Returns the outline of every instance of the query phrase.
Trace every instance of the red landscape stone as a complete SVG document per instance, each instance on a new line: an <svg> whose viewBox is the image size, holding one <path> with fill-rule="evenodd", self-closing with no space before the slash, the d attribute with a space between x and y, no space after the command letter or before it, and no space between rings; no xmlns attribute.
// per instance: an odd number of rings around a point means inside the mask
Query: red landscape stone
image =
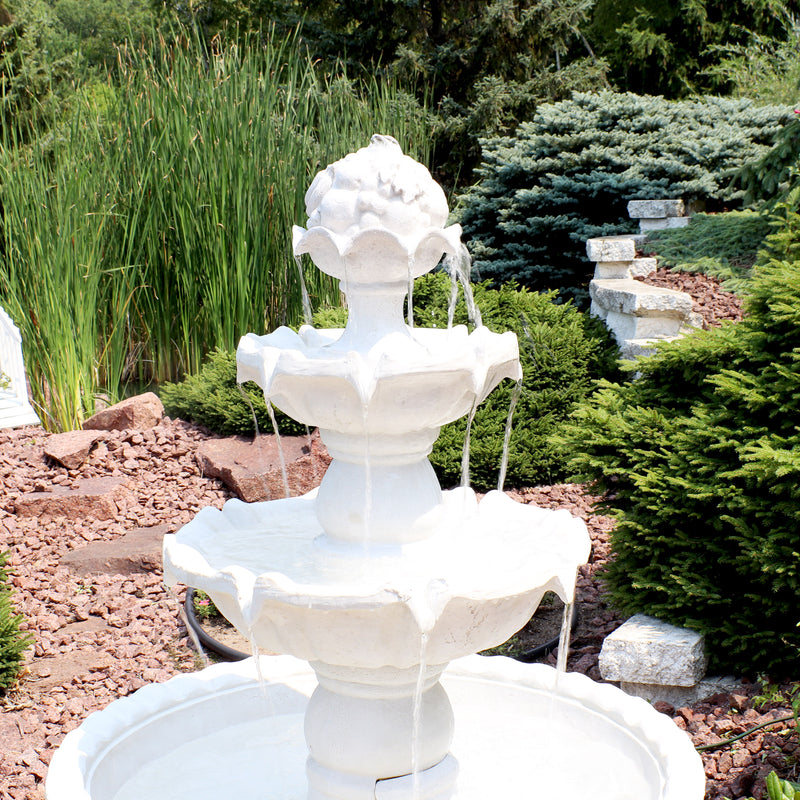
<svg viewBox="0 0 800 800"><path fill-rule="evenodd" d="M76 488L72 489L54 485L51 491L40 491L23 494L14 502L14 512L21 517L63 517L73 520L88 518L99 520L113 519L122 512L131 500L131 493L126 487L127 479L112 477L82 479Z"/></svg>
<svg viewBox="0 0 800 800"><path fill-rule="evenodd" d="M149 392L129 398L98 412L83 423L83 430L109 430L146 429L155 427L162 419L164 415L163 405L156 394Z"/></svg>
<svg viewBox="0 0 800 800"><path fill-rule="evenodd" d="M49 436L44 446L44 451L46 455L61 464L68 469L77 469L86 461L93 445L104 436L101 432L89 430L74 430Z"/></svg>

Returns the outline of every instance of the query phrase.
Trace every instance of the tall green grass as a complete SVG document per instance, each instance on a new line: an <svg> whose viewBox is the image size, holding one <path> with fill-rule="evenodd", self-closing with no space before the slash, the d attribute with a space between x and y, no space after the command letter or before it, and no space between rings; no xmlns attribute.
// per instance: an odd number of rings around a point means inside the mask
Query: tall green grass
<svg viewBox="0 0 800 800"><path fill-rule="evenodd" d="M75 105L71 117L54 126L47 138L25 147L6 136L0 156L0 202L2 206L0 301L21 328L34 399L50 429L76 428L93 410L96 395L122 396L128 385L178 380L197 371L206 353L216 347L231 349L246 331L260 332L301 321L302 307L297 269L291 254L291 225L305 223L304 194L314 174L330 162L367 143L372 132L393 134L411 155L430 164L430 132L426 113L395 84L376 78L321 74L295 38L274 38L267 33L238 43L217 43L210 53L189 36L170 44L158 38L142 49L120 51L120 82ZM338 285L307 264L304 270L313 305L338 303Z"/></svg>

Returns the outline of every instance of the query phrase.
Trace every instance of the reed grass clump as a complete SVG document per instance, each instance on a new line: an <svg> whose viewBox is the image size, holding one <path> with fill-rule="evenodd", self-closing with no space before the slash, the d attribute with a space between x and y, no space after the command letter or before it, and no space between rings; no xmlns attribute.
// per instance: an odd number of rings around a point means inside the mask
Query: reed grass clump
<svg viewBox="0 0 800 800"><path fill-rule="evenodd" d="M426 115L414 100L389 81L321 74L296 37L280 38L265 31L236 43L216 40L211 51L187 34L170 44L160 38L141 48L119 51L119 82L84 97L67 119L53 124L47 137L26 145L7 131L0 154L0 255L0 302L20 326L35 401L47 428L78 428L100 393L116 399L132 388L178 379L198 371L205 355L216 347L232 350L241 335L301 321L302 307L298 271L291 254L291 225L305 222L304 194L314 174L328 163L367 143L372 132L391 133L414 156L425 163L431 156ZM340 298L337 284L319 271L309 269L305 277L313 304L336 304Z"/></svg>

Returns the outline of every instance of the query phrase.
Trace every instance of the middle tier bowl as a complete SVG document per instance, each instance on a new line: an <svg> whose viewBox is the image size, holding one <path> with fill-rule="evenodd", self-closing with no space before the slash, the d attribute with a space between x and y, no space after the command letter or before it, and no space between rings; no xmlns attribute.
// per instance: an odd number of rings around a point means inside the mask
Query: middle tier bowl
<svg viewBox="0 0 800 800"><path fill-rule="evenodd" d="M323 479L316 505L317 517L329 538L344 543L403 544L427 538L439 528L441 513L442 493L428 457L442 425L469 414L504 378L520 379L517 339L513 333L496 334L481 326L470 334L464 325L449 329L413 329L401 323L375 339L354 337L352 329L316 330L305 325L298 333L284 327L266 336L247 335L241 340L237 355L239 380L259 383L267 400L300 422L319 427L321 437L333 460Z"/></svg>
<svg viewBox="0 0 800 800"><path fill-rule="evenodd" d="M447 329L407 328L392 332L371 349L354 349L344 329L318 330L304 325L299 332L283 327L263 337L250 334L242 338L237 353L238 381L255 380L274 404L292 418L325 431L361 436L392 437L422 430L433 430L433 440L440 426L466 415L505 378L517 380L521 377L516 336L511 332L496 334L481 326L469 334L464 325Z"/></svg>
<svg viewBox="0 0 800 800"><path fill-rule="evenodd" d="M164 574L169 585L179 582L204 590L228 620L258 647L312 661L370 669L388 666L405 669L424 661L433 666L502 643L527 622L546 591L554 591L566 600L571 600L577 567L588 559L591 543L584 523L563 510L552 511L516 503L500 492L491 492L478 503L471 489L443 492L442 513L436 533L423 540L398 547L372 548L337 544L325 536L315 513L316 491L302 497L252 504L229 500L222 510L207 508L176 534L164 537Z"/></svg>

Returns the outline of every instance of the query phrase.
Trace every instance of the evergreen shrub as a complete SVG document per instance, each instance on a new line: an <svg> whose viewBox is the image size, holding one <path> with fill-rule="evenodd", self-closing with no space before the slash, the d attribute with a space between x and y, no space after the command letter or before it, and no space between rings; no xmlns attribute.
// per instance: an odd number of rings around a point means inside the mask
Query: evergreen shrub
<svg viewBox="0 0 800 800"><path fill-rule="evenodd" d="M8 553L0 553L0 693L14 685L21 669L25 651L31 643L31 637L20 630L23 617L15 612L11 601L12 591L9 580L8 572L5 568Z"/></svg>
<svg viewBox="0 0 800 800"><path fill-rule="evenodd" d="M557 304L555 292L539 294L513 284L506 284L497 289L484 285L474 286L475 299L485 325L495 332L514 331L518 337L523 376L522 390L514 413L505 485L518 487L555 482L565 477L564 453L553 437L576 404L590 394L597 378L617 374L617 350L605 327L595 319L581 313L570 303ZM502 454L505 427L514 385L504 380L477 409L470 432L470 485L479 490L496 489ZM414 315L417 325L429 327L446 327L450 284L444 273L434 273L417 280L414 290ZM442 485L447 487L459 485L467 422L463 418L443 427L430 457ZM455 324L467 324L467 312L462 298L456 307Z"/></svg>
<svg viewBox="0 0 800 800"><path fill-rule="evenodd" d="M475 295L484 323L495 332L513 330L518 334L524 377L522 390L514 416L506 484L519 486L554 481L564 477L563 454L551 437L578 401L590 394L595 378L616 374L616 348L603 324L577 311L570 303L556 304L554 292L541 295L509 284L496 290L476 285ZM237 388L235 354L217 350L210 355L200 372L181 383L161 386L160 395L168 414L197 422L223 435L253 435L254 429L252 402L260 431L272 432L262 392L254 383L243 384L242 392ZM479 489L495 488L498 478L506 420L513 386L506 380L478 408L471 431L471 485ZM447 327L450 280L441 272L418 278L414 288L414 323L426 327ZM459 484L467 421L462 419L443 427L430 459L444 487ZM344 309L326 309L315 315L314 324L320 327L340 327L347 323ZM304 433L305 427L277 412L281 433ZM467 324L466 308L462 298L455 309L455 324Z"/></svg>
<svg viewBox="0 0 800 800"><path fill-rule="evenodd" d="M705 633L713 668L751 675L796 670L800 638L800 445L800 261L784 258L800 238L800 216L793 210L793 223L767 241L773 257L755 269L749 288L744 321L701 332L659 349L654 356L635 362L639 378L631 383L605 383L589 402L579 406L565 432L573 452L571 465L578 479L588 480L593 490L606 493L602 506L619 520L611 539L614 556L604 577L613 603L625 613L641 612Z"/></svg>
<svg viewBox="0 0 800 800"><path fill-rule="evenodd" d="M181 383L164 383L159 389L159 395L167 414L203 425L214 432L224 435L254 435L257 425L259 432L272 433L273 428L262 390L256 383L249 381L239 385L236 380L237 369L235 353L217 348L208 355L201 368L195 375L188 375ZM274 408L276 420L280 433L288 435L304 435L307 428Z"/></svg>
<svg viewBox="0 0 800 800"><path fill-rule="evenodd" d="M770 216L750 210L745 210L716 214L695 214L689 227L650 232L643 248L650 254L658 257L659 266L686 272L699 272L716 277L731 291L743 292L752 268L756 262L758 253L772 229Z"/></svg>
<svg viewBox="0 0 800 800"><path fill-rule="evenodd" d="M501 283L512 279L535 290L558 289L562 295L583 298L591 267L585 255L585 240L592 237L633 232L636 226L626 213L629 199L681 198L690 203L705 202L711 211L716 204L737 205L744 193L730 185L733 171L764 153L784 123L792 117L791 108L755 105L752 101L709 97L676 102L654 97L604 92L595 94L576 94L569 100L540 106L532 120L521 125L515 136L483 140L483 161L477 172L478 182L460 198L457 214L472 254L475 276Z"/></svg>

